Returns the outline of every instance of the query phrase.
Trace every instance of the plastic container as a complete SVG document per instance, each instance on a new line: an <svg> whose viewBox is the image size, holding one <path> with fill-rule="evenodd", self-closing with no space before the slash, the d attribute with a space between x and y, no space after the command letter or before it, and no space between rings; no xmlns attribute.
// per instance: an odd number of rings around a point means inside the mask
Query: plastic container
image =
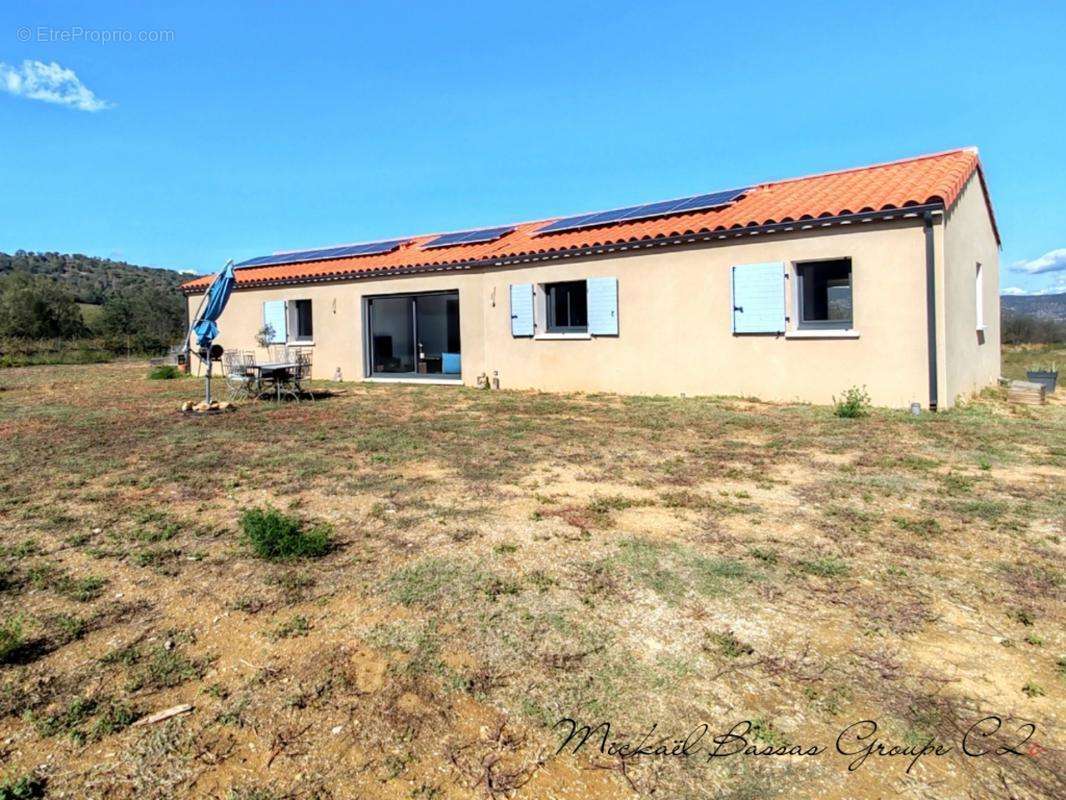
<svg viewBox="0 0 1066 800"><path fill-rule="evenodd" d="M1027 378L1030 382L1044 385L1046 389L1047 393L1054 393L1056 388L1058 371L1035 370L1033 371L1027 371Z"/></svg>

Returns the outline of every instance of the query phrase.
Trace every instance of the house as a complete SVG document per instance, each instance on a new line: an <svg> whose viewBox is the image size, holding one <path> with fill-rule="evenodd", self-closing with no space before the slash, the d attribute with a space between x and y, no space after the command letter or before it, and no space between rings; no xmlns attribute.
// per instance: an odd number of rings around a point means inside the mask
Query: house
<svg viewBox="0 0 1066 800"><path fill-rule="evenodd" d="M998 233L976 148L967 148L859 168L763 183L673 201L498 227L270 255L237 264L237 286L220 321L219 343L227 348L256 349L256 333L269 323L276 341L313 347L314 377L391 381L414 381L476 385L483 375L503 388L675 395L743 395L772 400L826 403L850 386L865 386L875 405L944 408L994 382L1000 371ZM193 314L210 276L183 284Z"/></svg>

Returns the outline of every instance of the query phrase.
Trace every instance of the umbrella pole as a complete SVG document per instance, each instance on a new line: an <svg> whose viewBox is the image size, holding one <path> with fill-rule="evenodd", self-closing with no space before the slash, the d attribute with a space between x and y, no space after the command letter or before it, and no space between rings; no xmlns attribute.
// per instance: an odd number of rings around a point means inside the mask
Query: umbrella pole
<svg viewBox="0 0 1066 800"><path fill-rule="evenodd" d="M207 366L205 384L205 401L209 406L211 402L211 384L212 362L210 357L210 353L208 353Z"/></svg>

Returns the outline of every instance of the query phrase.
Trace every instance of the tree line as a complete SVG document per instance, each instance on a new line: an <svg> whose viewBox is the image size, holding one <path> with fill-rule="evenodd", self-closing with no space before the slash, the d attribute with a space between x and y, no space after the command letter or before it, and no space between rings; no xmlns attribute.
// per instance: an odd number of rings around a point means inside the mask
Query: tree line
<svg viewBox="0 0 1066 800"><path fill-rule="evenodd" d="M1066 321L1046 316L1040 316L1033 314L1003 313L1001 323L1001 339L1004 344L1052 344L1066 342Z"/></svg>
<svg viewBox="0 0 1066 800"><path fill-rule="evenodd" d="M170 271L137 267L118 262L81 256L19 252L12 256L0 253L0 339L6 340L0 349L6 351L25 350L35 342L59 340L85 346L90 339L94 348L112 352L155 353L181 341L185 331L185 301L177 286L188 277Z"/></svg>
<svg viewBox="0 0 1066 800"><path fill-rule="evenodd" d="M122 261L94 257L81 254L66 254L55 252L32 252L20 250L12 254L0 252L0 276L14 272L19 272L50 279L64 286L79 303L101 305L114 294L122 294L144 288L167 290L177 289L189 276L167 269L138 266Z"/></svg>

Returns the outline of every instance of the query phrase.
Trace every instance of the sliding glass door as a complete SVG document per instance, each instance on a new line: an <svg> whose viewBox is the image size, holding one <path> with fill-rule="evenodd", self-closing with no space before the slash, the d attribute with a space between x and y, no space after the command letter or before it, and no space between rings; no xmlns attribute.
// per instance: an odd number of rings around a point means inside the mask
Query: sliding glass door
<svg viewBox="0 0 1066 800"><path fill-rule="evenodd" d="M367 298L366 302L368 327L368 372L371 377L461 379L461 355L459 325L459 305L457 292L436 293L396 295Z"/></svg>
<svg viewBox="0 0 1066 800"><path fill-rule="evenodd" d="M410 297L388 297L368 299L370 313L371 375L415 373L414 323L414 307Z"/></svg>

